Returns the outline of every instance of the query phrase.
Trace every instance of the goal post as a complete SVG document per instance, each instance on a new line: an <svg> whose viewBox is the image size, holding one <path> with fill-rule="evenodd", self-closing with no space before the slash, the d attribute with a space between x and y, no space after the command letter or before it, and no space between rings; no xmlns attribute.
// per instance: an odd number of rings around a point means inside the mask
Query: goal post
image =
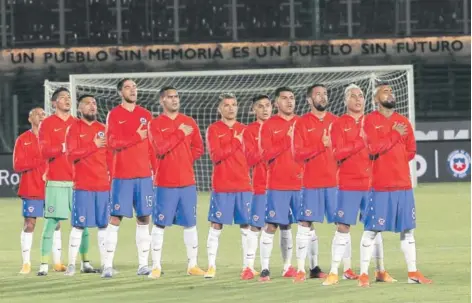
<svg viewBox="0 0 472 303"><path fill-rule="evenodd" d="M393 65L389 66L366 66L303 68L196 71L189 71L145 73L87 74L70 75L69 87L71 92L73 109L72 113L76 115L77 99L80 95L91 94L95 96L99 110L99 121L105 122L108 111L121 102L116 89L117 82L124 78L132 78L138 85L138 104L150 110L155 115L161 112L159 101L159 90L164 86L171 85L177 88L181 101L181 111L185 114L192 116L198 123L203 137L207 127L212 123L218 120L217 105L218 95L224 92L232 92L238 97L238 120L247 125L255 119L251 111L251 98L258 94L267 94L273 99L275 88L282 86L288 86L294 90L296 98L296 114L304 114L310 110L306 99L306 88L313 84L320 83L327 85L330 105L329 110L338 116L345 112L344 97L344 88L353 82L363 89L366 100L366 114L374 109L372 95L375 82L384 81L392 85L397 101L396 110L409 118L414 128L414 98L413 65ZM207 192L211 186L211 176L212 164L207 154L196 162L195 169L198 190ZM416 163L412 160L411 169L413 181L416 186ZM49 82L49 91L51 91L56 82ZM45 105L50 108L50 104L45 99Z"/></svg>

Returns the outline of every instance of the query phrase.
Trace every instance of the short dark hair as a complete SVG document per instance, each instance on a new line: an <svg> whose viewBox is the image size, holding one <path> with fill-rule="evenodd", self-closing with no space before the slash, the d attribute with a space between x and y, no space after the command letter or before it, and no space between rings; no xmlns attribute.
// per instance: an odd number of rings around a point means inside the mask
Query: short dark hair
<svg viewBox="0 0 472 303"><path fill-rule="evenodd" d="M70 94L70 93L69 89L68 89L64 87L59 87L61 88L57 88L53 93L51 97L51 101L56 101L58 97L61 92L66 92Z"/></svg>
<svg viewBox="0 0 472 303"><path fill-rule="evenodd" d="M259 94L261 95L258 95L252 98L252 103L254 104L258 101L264 99L269 99L270 101L270 97L269 96L264 94Z"/></svg>
<svg viewBox="0 0 472 303"><path fill-rule="evenodd" d="M294 93L294 91L289 87L280 87L276 89L274 95L275 93L275 98L278 98L279 97L281 92L289 92Z"/></svg>
<svg viewBox="0 0 472 303"><path fill-rule="evenodd" d="M86 98L92 97L90 98L95 98L94 95L90 94L85 94L83 95L82 95L78 98L77 103L79 103Z"/></svg>
<svg viewBox="0 0 472 303"><path fill-rule="evenodd" d="M390 84L386 81L376 81L375 83L375 87L377 88L381 86L390 86Z"/></svg>
<svg viewBox="0 0 472 303"><path fill-rule="evenodd" d="M117 90L120 91L121 91L125 82L130 80L133 81L131 78L124 78L120 80L117 84Z"/></svg>
<svg viewBox="0 0 472 303"><path fill-rule="evenodd" d="M159 94L160 97L163 97L165 93L169 90L174 90L178 91L177 90L175 87L168 85L170 86L165 86L160 89Z"/></svg>
<svg viewBox="0 0 472 303"><path fill-rule="evenodd" d="M307 88L307 96L310 96L311 95L314 88L318 87L322 87L326 89L326 86L324 84L316 83L312 85Z"/></svg>

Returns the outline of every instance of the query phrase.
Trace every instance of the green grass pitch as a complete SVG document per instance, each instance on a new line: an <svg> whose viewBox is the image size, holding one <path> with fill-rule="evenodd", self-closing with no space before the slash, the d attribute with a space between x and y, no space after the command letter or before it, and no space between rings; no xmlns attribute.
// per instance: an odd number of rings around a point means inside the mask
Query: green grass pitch
<svg viewBox="0 0 472 303"><path fill-rule="evenodd" d="M99 275L78 274L73 277L66 277L61 273L52 272L46 277L35 276L39 263L39 242L42 220L37 224L32 253L33 272L27 276L17 274L21 267L20 232L22 227L21 204L19 199L0 199L0 302L159 302L349 302L470 302L470 183L421 185L415 191L417 206L417 226L416 235L418 265L423 273L434 280L434 285L406 285L406 267L399 243L399 234L384 234L386 268L399 282L395 284L373 283L369 289L360 289L355 281L340 281L339 285L332 287L323 287L320 280L308 280L303 284L295 284L289 279L280 278L281 258L276 239L272 259L272 282L262 284L255 281L240 281L241 257L239 228L235 226L225 227L220 240L217 262L217 277L211 281L201 277L186 276L186 255L181 227L172 227L166 231L164 240L163 263L164 276L158 281L136 276L137 256L135 241L135 221L126 219L120 230L115 264L120 273L110 280L102 280ZM199 195L198 222L200 246L199 251L199 265L206 270L206 253L208 194ZM319 223L316 227L320 242L320 264L325 271L329 270L331 245L334 226ZM353 265L357 272L359 263L359 241L362 230L361 226L355 226L352 233L353 247ZM91 247L90 258L94 264L99 264L95 230L91 230ZM67 248L70 225L64 221L63 238L63 261L67 261ZM294 251L293 265L297 264Z"/></svg>

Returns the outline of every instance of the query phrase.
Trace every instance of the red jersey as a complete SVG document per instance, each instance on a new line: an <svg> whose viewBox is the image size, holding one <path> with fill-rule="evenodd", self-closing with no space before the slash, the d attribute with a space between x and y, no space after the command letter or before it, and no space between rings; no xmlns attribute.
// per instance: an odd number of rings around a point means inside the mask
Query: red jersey
<svg viewBox="0 0 472 303"><path fill-rule="evenodd" d="M295 125L293 145L293 149L295 160L304 163L304 169L303 186L306 188L324 188L335 187L337 184L336 176L337 166L331 147L325 147L322 141L324 130L329 131L330 126L338 117L330 113L326 113L323 119L320 119L310 112L302 116Z"/></svg>
<svg viewBox="0 0 472 303"><path fill-rule="evenodd" d="M368 149L370 154L375 160L373 161L372 188L378 191L406 190L412 188L410 174L409 161L415 158L416 150L416 144L412 127L408 119L404 116L394 112L390 117L386 117L377 111L375 111L365 117L364 124L364 131L366 135ZM392 129L395 122L407 125L407 135L401 136L399 132Z"/></svg>
<svg viewBox="0 0 472 303"><path fill-rule="evenodd" d="M293 124L300 119L296 115L290 120L286 120L279 115L275 115L268 119L261 127L260 142L260 148L263 154L263 159L268 163L267 180L267 188L273 190L300 190L302 186L303 170L303 166L294 159L291 149L291 139L288 135L288 131Z"/></svg>
<svg viewBox="0 0 472 303"><path fill-rule="evenodd" d="M149 125L149 130L150 140L154 149L154 153L159 159L159 167L157 172L157 176L154 180L155 186L170 187L184 187L196 184L193 165L195 160L201 157L204 151L203 142L198 126L194 119L183 114L179 114L173 119L163 113L161 115L153 119ZM182 124L190 125L193 129L193 133L185 137L185 133L178 128Z"/></svg>
<svg viewBox="0 0 472 303"><path fill-rule="evenodd" d="M41 122L39 130L39 144L42 156L47 162L47 180L54 181L73 181L72 166L68 160L65 151L65 139L67 128L77 120L71 116L65 121L55 114L48 117Z"/></svg>
<svg viewBox="0 0 472 303"><path fill-rule="evenodd" d="M254 194L265 194L266 190L267 182L267 163L263 159L263 155L259 147L259 141L260 129L262 125L260 122L256 121L248 125L243 135L244 139L244 145L247 162L249 167L252 168L252 180L253 190Z"/></svg>
<svg viewBox="0 0 472 303"><path fill-rule="evenodd" d="M338 163L337 177L339 189L343 190L366 191L370 189L371 166L371 162L369 158L369 154L363 138L361 137L362 121L363 117L356 121L350 114L345 114L332 123L331 134L331 139L334 156Z"/></svg>
<svg viewBox="0 0 472 303"><path fill-rule="evenodd" d="M66 136L66 146L68 159L73 164L73 180L75 189L91 191L108 191L110 188L110 176L108 168L111 163L112 154L106 147L98 148L93 140L98 136L105 137L105 125L96 121L89 125L82 120L77 120L77 122L71 125Z"/></svg>
<svg viewBox="0 0 472 303"><path fill-rule="evenodd" d="M249 174L249 167L243 149L243 145L238 139L234 137L234 133L240 133L247 127L243 124L236 122L231 128L221 121L217 121L209 126L206 134L207 146L211 161L213 162L212 185L213 192L239 192L252 191Z"/></svg>
<svg viewBox="0 0 472 303"><path fill-rule="evenodd" d="M37 136L30 130L21 134L16 140L13 155L13 167L15 171L21 175L20 180L18 194L21 197L31 199L45 199L45 183L43 179L43 175L46 170L46 162L41 155Z"/></svg>
<svg viewBox="0 0 472 303"><path fill-rule="evenodd" d="M148 139L143 140L137 132L138 129L142 124L145 129L152 118L151 113L142 107L136 105L133 111L129 111L119 104L109 112L107 119L107 129L106 134L108 147L112 149L114 155L112 171L113 173L113 178L128 179L151 177L151 167L156 168L156 162L153 158L153 151Z"/></svg>

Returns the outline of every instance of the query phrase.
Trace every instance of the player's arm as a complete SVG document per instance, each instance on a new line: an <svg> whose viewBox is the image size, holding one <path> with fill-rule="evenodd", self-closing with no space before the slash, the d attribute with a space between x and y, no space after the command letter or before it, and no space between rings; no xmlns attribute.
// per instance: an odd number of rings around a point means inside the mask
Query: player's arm
<svg viewBox="0 0 472 303"><path fill-rule="evenodd" d="M106 159L108 171L110 179L111 181L113 174L113 158L114 160L113 154L113 150L107 147Z"/></svg>
<svg viewBox="0 0 472 303"><path fill-rule="evenodd" d="M150 136L150 140L153 147L157 156L161 157L165 155L178 145L185 138L185 134L181 129L177 129L171 134L165 138L164 137L161 131L161 128L157 120L153 120L149 125L148 133Z"/></svg>
<svg viewBox="0 0 472 303"><path fill-rule="evenodd" d="M321 139L315 142L309 142L306 138L306 128L303 124L298 121L295 125L294 130L293 138L292 149L293 154L296 161L303 162L315 157L325 151L326 149Z"/></svg>
<svg viewBox="0 0 472 303"><path fill-rule="evenodd" d="M67 157L70 162L74 163L81 160L81 159L87 157L99 149L93 140L83 146L79 146L79 133L76 124L72 124L69 128L66 134L66 151Z"/></svg>
<svg viewBox="0 0 472 303"><path fill-rule="evenodd" d="M285 151L291 149L291 138L287 135L283 136L281 140L274 142L273 137L273 133L269 125L265 122L260 129L259 140L259 148L262 155L263 160L268 162L273 160Z"/></svg>
<svg viewBox="0 0 472 303"><path fill-rule="evenodd" d="M263 155L260 151L258 144L254 135L248 130L243 133L244 150L248 166L252 167L256 165L262 161L263 159Z"/></svg>
<svg viewBox="0 0 472 303"><path fill-rule="evenodd" d="M36 168L44 164L44 159L40 158L35 158L28 154L27 153L24 148L24 143L20 136L18 137L15 143L13 155L13 168L15 172L19 173L23 173Z"/></svg>
<svg viewBox="0 0 472 303"><path fill-rule="evenodd" d="M334 156L337 161L342 161L357 153L365 147L364 139L359 135L354 141L350 142L345 142L344 133L345 133L340 123L332 123L331 132L331 136L333 151Z"/></svg>
<svg viewBox="0 0 472 303"><path fill-rule="evenodd" d="M392 129L386 136L382 138L378 136L376 127L373 121L367 116L365 120L364 126L364 130L366 137L367 145L370 155L376 156L384 153L388 151L397 143L398 143L401 137L400 133Z"/></svg>
<svg viewBox="0 0 472 303"><path fill-rule="evenodd" d="M107 143L109 147L115 151L119 151L134 145L142 141L142 139L138 132L136 132L131 136L124 136L120 130L120 125L118 120L113 116L109 113L107 117L106 133Z"/></svg>
<svg viewBox="0 0 472 303"><path fill-rule="evenodd" d="M409 162L410 161L414 159L416 154L416 142L413 129L411 125L411 123L407 122L407 125L408 133L407 133L405 142L406 144L406 149Z"/></svg>
<svg viewBox="0 0 472 303"><path fill-rule="evenodd" d="M65 150L65 143L61 143L54 146L51 142L51 133L52 129L50 128L48 124L44 122L40 124L38 137L40 150L42 157L46 160L51 160L56 157L60 156Z"/></svg>
<svg viewBox="0 0 472 303"><path fill-rule="evenodd" d="M233 137L231 143L223 147L219 141L218 134L214 127L210 126L207 130L206 136L207 146L209 154L211 160L214 164L218 164L222 161L226 159L233 154L242 147L241 143L237 138Z"/></svg>
<svg viewBox="0 0 472 303"><path fill-rule="evenodd" d="M204 151L204 146L203 141L200 130L196 122L192 119L193 125L193 131L191 141L191 150L193 158L194 161L198 159L203 155Z"/></svg>

